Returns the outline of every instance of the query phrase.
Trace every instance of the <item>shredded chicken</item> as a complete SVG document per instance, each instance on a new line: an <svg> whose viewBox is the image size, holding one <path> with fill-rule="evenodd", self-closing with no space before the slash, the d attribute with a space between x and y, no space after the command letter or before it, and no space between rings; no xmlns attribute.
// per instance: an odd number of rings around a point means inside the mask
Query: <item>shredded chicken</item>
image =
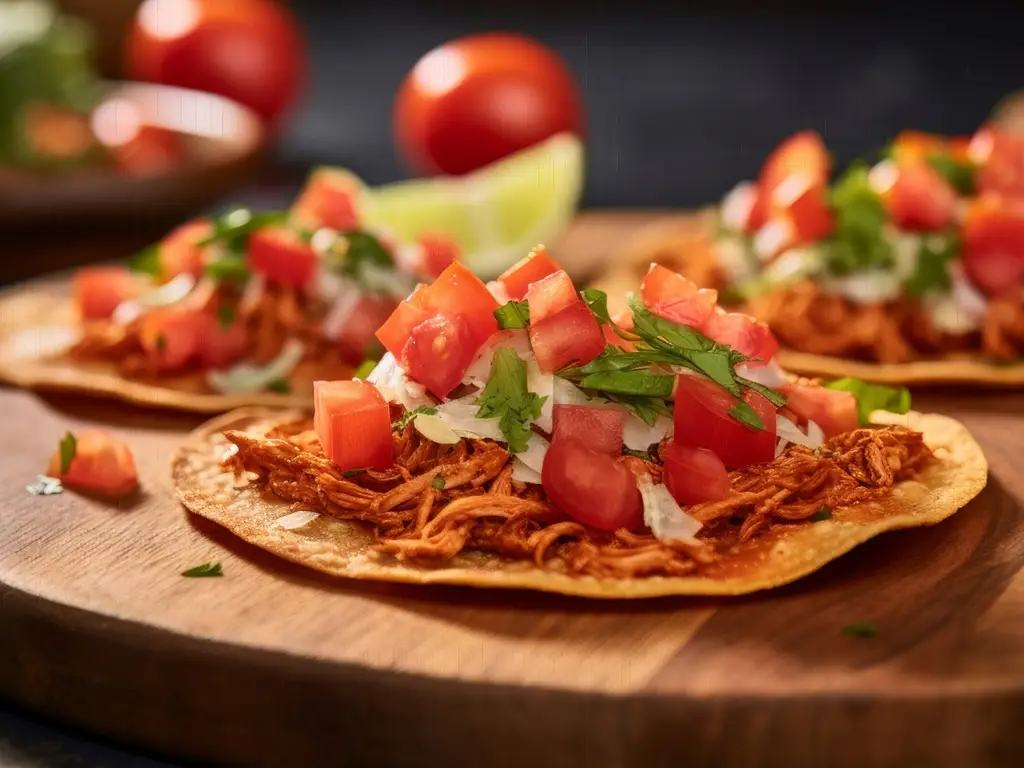
<svg viewBox="0 0 1024 768"><path fill-rule="evenodd" d="M534 562L537 566L569 574L618 578L695 573L724 555L725 548L758 535L770 526L803 525L823 508L842 508L880 497L895 483L915 473L931 455L920 434L900 427L857 430L834 438L818 451L793 446L773 462L731 473L732 493L726 500L689 507L688 512L706 525L695 541L660 542L648 530L604 532L574 521L555 507L539 487L514 481L510 455L504 447L491 441L465 439L452 447L429 442L410 425L393 433L395 462L393 468L344 474L324 456L310 420L276 426L264 436L229 430L225 435L239 449L225 461L237 473L247 472L266 493L304 508L373 525L378 551L412 562L446 561L464 550L481 550ZM632 457L622 457L633 474L646 473L655 481L661 480L661 465Z"/></svg>

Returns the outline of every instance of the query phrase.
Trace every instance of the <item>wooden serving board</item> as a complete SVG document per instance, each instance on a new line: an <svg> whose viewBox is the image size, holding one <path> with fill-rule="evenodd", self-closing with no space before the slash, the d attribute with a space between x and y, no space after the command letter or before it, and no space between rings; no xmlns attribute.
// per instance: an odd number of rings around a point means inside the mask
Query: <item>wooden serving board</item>
<svg viewBox="0 0 1024 768"><path fill-rule="evenodd" d="M187 514L175 501L167 469L176 444L202 417L136 409L116 402L0 390L0 696L50 716L159 753L237 764L291 765L612 766L643 765L1011 765L1024 748L1024 400L1024 393L927 392L915 398L916 408L948 413L968 425L988 454L990 483L978 499L940 526L884 535L790 587L737 600L669 599L614 604L530 593L339 582L282 562ZM25 491L66 431L103 424L134 448L143 488L138 497L115 506L71 493L36 498ZM605 253L641 216L583 218L560 255ZM181 571L212 560L223 564L224 578L185 579ZM845 635L843 627L872 622L879 634L870 638Z"/></svg>

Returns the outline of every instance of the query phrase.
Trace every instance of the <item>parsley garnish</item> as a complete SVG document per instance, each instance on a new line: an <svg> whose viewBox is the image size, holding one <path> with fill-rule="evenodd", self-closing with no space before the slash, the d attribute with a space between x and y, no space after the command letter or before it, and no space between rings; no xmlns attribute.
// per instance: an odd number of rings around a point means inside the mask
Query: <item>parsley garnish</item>
<svg viewBox="0 0 1024 768"><path fill-rule="evenodd" d="M527 327L530 321L529 308L527 301L519 302L512 300L495 309L493 314L497 320L500 329L522 329Z"/></svg>
<svg viewBox="0 0 1024 768"><path fill-rule="evenodd" d="M232 282L238 285L244 285L250 279L250 271L243 253L234 251L230 251L217 259L207 262L204 269L205 275L219 282Z"/></svg>
<svg viewBox="0 0 1024 768"><path fill-rule="evenodd" d="M868 622L849 624L843 628L842 632L847 635L865 638L869 638L874 637L878 634L878 630L875 624Z"/></svg>
<svg viewBox="0 0 1024 768"><path fill-rule="evenodd" d="M241 207L237 207L230 210L213 220L213 232L206 238L196 243L201 247L223 242L233 250L240 248L244 249L245 242L250 234L256 230L266 226L274 226L286 223L288 216L286 212L265 212L255 213L249 209Z"/></svg>
<svg viewBox="0 0 1024 768"><path fill-rule="evenodd" d="M889 268L892 259L891 246L883 234L888 216L881 199L868 183L869 167L862 161L857 161L849 166L845 173L837 180L830 193L830 201L835 217L835 228L833 236L823 242L826 269L834 275L845 275L855 271L873 267Z"/></svg>
<svg viewBox="0 0 1024 768"><path fill-rule="evenodd" d="M60 474L65 475L69 470L71 464L76 454L77 444L77 440L74 434L68 431L59 443L60 463Z"/></svg>
<svg viewBox="0 0 1024 768"><path fill-rule="evenodd" d="M431 484L434 489L439 490L444 490L446 483L445 478L439 475L434 477Z"/></svg>
<svg viewBox="0 0 1024 768"><path fill-rule="evenodd" d="M271 392L282 394L289 394L291 391L291 386L289 381L284 378L278 378L271 381L266 385L266 389Z"/></svg>
<svg viewBox="0 0 1024 768"><path fill-rule="evenodd" d="M959 256L960 246L960 239L955 233L951 232L945 235L926 235L922 239L918 254L915 272L903 282L903 288L909 295L919 298L930 292L947 292L951 286L951 280L949 272L949 264Z"/></svg>
<svg viewBox="0 0 1024 768"><path fill-rule="evenodd" d="M961 195L970 197L975 195L975 167L970 163L960 162L947 155L939 154L927 157L927 163L937 172Z"/></svg>
<svg viewBox="0 0 1024 768"><path fill-rule="evenodd" d="M826 505L819 508L813 515L808 518L811 522L820 522L832 519L832 509Z"/></svg>
<svg viewBox="0 0 1024 768"><path fill-rule="evenodd" d="M366 359L357 368L353 374L353 378L356 378L364 380L370 375L377 365L377 361L370 359Z"/></svg>
<svg viewBox="0 0 1024 768"><path fill-rule="evenodd" d="M129 259L129 267L132 271L153 276L159 276L162 271L160 260L160 248L159 244L154 244L145 248L137 253Z"/></svg>
<svg viewBox="0 0 1024 768"><path fill-rule="evenodd" d="M616 328L616 325L611 318L607 305L607 294L600 290L593 288L586 288L581 291L581 296L599 322Z"/></svg>
<svg viewBox="0 0 1024 768"><path fill-rule="evenodd" d="M61 482L58 478L49 477L44 475L37 475L35 482L26 486L26 490L33 495L41 495L46 496L59 494L63 492L63 488Z"/></svg>
<svg viewBox="0 0 1024 768"><path fill-rule="evenodd" d="M507 442L512 453L525 452L527 442L532 433L531 422L540 417L542 406L546 398L529 391L527 384L527 365L510 347L496 350L492 360L490 377L486 386L477 401L479 408L476 418L498 418L500 429Z"/></svg>
<svg viewBox="0 0 1024 768"><path fill-rule="evenodd" d="M219 326L223 329L229 328L235 321L236 317L236 310L231 304L221 304L218 309L217 314Z"/></svg>
<svg viewBox="0 0 1024 768"><path fill-rule="evenodd" d="M909 390L905 388L895 388L862 381L851 377L847 377L823 385L828 389L852 392L857 400L858 417L861 425L866 427L870 422L870 416L873 411L878 410L886 411L897 414L906 414L911 408L911 396Z"/></svg>
<svg viewBox="0 0 1024 768"><path fill-rule="evenodd" d="M392 431L404 429L417 415L434 415L438 412L436 408L427 406L422 406L406 412L391 424Z"/></svg>
<svg viewBox="0 0 1024 768"><path fill-rule="evenodd" d="M189 578L199 578L222 577L223 573L222 566L218 561L211 563L206 563L189 569L181 573L182 576Z"/></svg>

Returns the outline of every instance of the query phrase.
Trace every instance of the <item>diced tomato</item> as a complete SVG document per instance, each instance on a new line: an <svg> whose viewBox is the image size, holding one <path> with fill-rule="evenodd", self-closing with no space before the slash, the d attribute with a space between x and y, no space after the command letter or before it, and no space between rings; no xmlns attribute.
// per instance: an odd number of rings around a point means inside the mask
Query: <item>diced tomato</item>
<svg viewBox="0 0 1024 768"><path fill-rule="evenodd" d="M540 368L545 372L554 372L571 363L584 364L592 360L603 351L606 345L604 336L593 314L582 299L577 298L575 302L538 322L532 320L529 329L530 342Z"/></svg>
<svg viewBox="0 0 1024 768"><path fill-rule="evenodd" d="M751 182L742 182L735 187L725 196L720 207L720 214L723 225L732 230L750 233L754 232L764 224L767 211L765 202L760 196L758 186Z"/></svg>
<svg viewBox="0 0 1024 768"><path fill-rule="evenodd" d="M199 219L187 223L175 229L161 241L158 247L161 278L166 281L184 273L198 278L202 273L205 265L204 249L197 244L213 233L213 224L207 219Z"/></svg>
<svg viewBox="0 0 1024 768"><path fill-rule="evenodd" d="M202 345L203 336L210 328L210 315L198 310L173 307L154 309L141 317L139 335L143 350L156 369L163 371L170 371L182 368L191 362L197 355Z"/></svg>
<svg viewBox="0 0 1024 768"><path fill-rule="evenodd" d="M421 271L424 277L433 279L439 276L455 261L460 258L460 250L458 244L450 237L443 233L424 233L417 240L423 251L423 261Z"/></svg>
<svg viewBox="0 0 1024 768"><path fill-rule="evenodd" d="M519 301L525 297L531 284L560 271L561 267L552 259L543 245L538 245L525 257L501 274L498 279L504 286L510 298Z"/></svg>
<svg viewBox="0 0 1024 768"><path fill-rule="evenodd" d="M636 351L635 345L619 336L610 326L602 324L601 329L607 343L625 351Z"/></svg>
<svg viewBox="0 0 1024 768"><path fill-rule="evenodd" d="M745 390L743 399L759 416L764 426L764 430L757 430L735 419L730 412L740 401L710 380L697 375L679 375L676 389L674 411L675 440L682 445L711 449L730 469L773 460L776 441L776 411L769 401L756 392Z"/></svg>
<svg viewBox="0 0 1024 768"><path fill-rule="evenodd" d="M72 282L72 290L74 302L80 316L83 320L108 319L120 303L137 298L145 289L145 281L127 268L119 267L87 267L77 271Z"/></svg>
<svg viewBox="0 0 1024 768"><path fill-rule="evenodd" d="M895 163L902 164L906 162L925 161L934 156L945 154L947 149L946 140L941 136L934 134L913 130L905 130L896 136L890 147L890 154Z"/></svg>
<svg viewBox="0 0 1024 768"><path fill-rule="evenodd" d="M66 472L62 472L62 455L59 447L52 456L47 469L47 476L59 478L63 484L113 497L123 496L138 488L138 477L133 455L127 446L104 430L88 429L75 433L75 451Z"/></svg>
<svg viewBox="0 0 1024 768"><path fill-rule="evenodd" d="M384 347L388 351L400 362L405 345L415 327L430 317L430 312L417 305L420 300L416 290L409 299L401 302L383 324L376 330L376 337Z"/></svg>
<svg viewBox="0 0 1024 768"><path fill-rule="evenodd" d="M858 428L859 424L856 399L852 392L826 389L821 387L795 384L785 384L778 390L788 398L785 408L797 416L801 422L814 421L829 438Z"/></svg>
<svg viewBox="0 0 1024 768"><path fill-rule="evenodd" d="M121 170L132 176L152 176L164 174L179 168L186 153L180 134L154 125L140 125L136 133L125 141L106 147L113 156L115 165Z"/></svg>
<svg viewBox="0 0 1024 768"><path fill-rule="evenodd" d="M579 406L556 404L553 409L553 439L558 440L574 440L584 443L591 450L616 456L622 453L624 419L625 415L622 411L586 406Z"/></svg>
<svg viewBox="0 0 1024 768"><path fill-rule="evenodd" d="M374 339L376 332L388 321L396 309L396 302L388 297L363 295L347 319L338 339L339 351L344 361L356 365L362 362Z"/></svg>
<svg viewBox="0 0 1024 768"><path fill-rule="evenodd" d="M449 265L431 285L415 293L417 303L432 314L462 315L470 333L471 352L475 352L498 328L494 312L499 305L484 283L463 264L456 261Z"/></svg>
<svg viewBox="0 0 1024 768"><path fill-rule="evenodd" d="M770 208L777 189L792 176L801 175L805 177L807 187L823 189L827 185L830 168L830 159L826 148L819 134L811 130L806 130L797 133L782 142L769 156L762 168L759 177L759 194L767 203Z"/></svg>
<svg viewBox="0 0 1024 768"><path fill-rule="evenodd" d="M207 313L203 315L207 321L199 337L198 354L201 363L205 368L220 369L227 367L238 360L246 353L248 346L248 333L243 322L236 320L225 327L219 318Z"/></svg>
<svg viewBox="0 0 1024 768"><path fill-rule="evenodd" d="M530 308L530 316L531 324L539 323L577 302L583 302L570 278L565 271L560 270L530 284L525 296Z"/></svg>
<svg viewBox="0 0 1024 768"><path fill-rule="evenodd" d="M910 160L897 163L885 161L875 166L870 172L869 181L874 191L879 194L895 225L901 229L918 231L943 229L952 222L956 203L956 193L944 177L923 160Z"/></svg>
<svg viewBox="0 0 1024 768"><path fill-rule="evenodd" d="M732 348L750 359L751 366L764 365L771 361L778 353L779 345L774 335L764 322L742 313L726 312L718 308L698 330L711 340Z"/></svg>
<svg viewBox="0 0 1024 768"><path fill-rule="evenodd" d="M542 482L545 493L558 508L578 521L598 529L612 531L620 529L638 530L643 522L643 508L642 499L634 476L618 458L591 449L583 442L554 439L545 457L542 472Z"/></svg>
<svg viewBox="0 0 1024 768"><path fill-rule="evenodd" d="M978 166L975 181L979 194L988 193L1016 198L1024 197L1024 138L993 126L988 125L983 127L973 136L968 149L968 155L971 162Z"/></svg>
<svg viewBox="0 0 1024 768"><path fill-rule="evenodd" d="M475 356L478 346L473 342L471 329L465 317L460 314L437 314L415 326L403 349L400 363L409 376L423 385L438 398L443 399L460 384L465 373Z"/></svg>
<svg viewBox="0 0 1024 768"><path fill-rule="evenodd" d="M316 170L311 176L299 197L292 207L291 214L295 221L308 229L315 229L326 227L342 232L354 230L359 227L359 217L357 209L359 190L357 183L346 173L327 168Z"/></svg>
<svg viewBox="0 0 1024 768"><path fill-rule="evenodd" d="M697 285L685 277L658 264L652 264L641 284L641 296L644 304L653 314L676 323L696 328L706 321L715 310L718 295L716 290L698 289Z"/></svg>
<svg viewBox="0 0 1024 768"><path fill-rule="evenodd" d="M325 455L342 471L371 468L382 469L392 466L393 447L389 406L375 386L363 380L314 382L314 427L320 439Z"/></svg>
<svg viewBox="0 0 1024 768"><path fill-rule="evenodd" d="M827 204L825 185L808 173L797 173L788 177L775 188L769 207L771 216L783 218L791 224L791 246L812 243L824 238L831 234L835 224L833 215Z"/></svg>
<svg viewBox="0 0 1024 768"><path fill-rule="evenodd" d="M1024 199L1014 199L985 195L972 201L968 209L963 226L963 263L965 272L973 284L988 295L1010 294L1020 291L1024 281Z"/></svg>
<svg viewBox="0 0 1024 768"><path fill-rule="evenodd" d="M663 481L669 491L679 505L690 505L721 500L729 496L730 488L727 467L713 451L703 448L685 445L672 441L661 444L660 453L664 464Z"/></svg>
<svg viewBox="0 0 1024 768"><path fill-rule="evenodd" d="M300 287L306 284L313 275L317 262L317 255L310 244L302 239L298 233L284 226L263 227L251 235L248 246L249 263L254 271L265 276L270 281L282 285Z"/></svg>
<svg viewBox="0 0 1024 768"><path fill-rule="evenodd" d="M971 137L967 136L954 136L947 139L945 151L948 156L958 163L965 164L971 164L969 148L970 148Z"/></svg>
<svg viewBox="0 0 1024 768"><path fill-rule="evenodd" d="M633 315L631 310L625 309L612 316L612 320L622 329L626 331L632 331L635 327Z"/></svg>

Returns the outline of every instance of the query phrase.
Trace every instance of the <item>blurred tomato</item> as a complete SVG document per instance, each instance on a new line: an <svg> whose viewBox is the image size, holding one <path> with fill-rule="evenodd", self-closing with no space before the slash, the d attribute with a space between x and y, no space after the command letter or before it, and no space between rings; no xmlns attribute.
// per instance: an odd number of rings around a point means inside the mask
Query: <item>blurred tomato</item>
<svg viewBox="0 0 1024 768"><path fill-rule="evenodd" d="M294 102L306 76L306 60L302 36L297 23L289 11L273 0L145 0L139 8L129 33L127 44L127 69L132 78L215 93L246 105L271 122L280 117Z"/></svg>
<svg viewBox="0 0 1024 768"><path fill-rule="evenodd" d="M529 37L502 33L491 33L459 38L427 53L408 74L399 89L394 108L395 131L400 150L418 173L465 174L564 131L582 133L582 109L577 87L565 65L554 52Z"/></svg>

